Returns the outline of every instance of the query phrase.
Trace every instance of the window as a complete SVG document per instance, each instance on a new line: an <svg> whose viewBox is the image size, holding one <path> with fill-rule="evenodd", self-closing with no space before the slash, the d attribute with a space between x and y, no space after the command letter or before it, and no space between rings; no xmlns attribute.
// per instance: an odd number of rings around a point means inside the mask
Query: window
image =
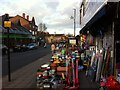
<svg viewBox="0 0 120 90"><path fill-rule="evenodd" d="M37 35L37 32L35 32L35 35Z"/></svg>
<svg viewBox="0 0 120 90"><path fill-rule="evenodd" d="M32 32L32 30L28 30L31 32Z"/></svg>
<svg viewBox="0 0 120 90"><path fill-rule="evenodd" d="M34 35L34 31L32 31L32 35Z"/></svg>
<svg viewBox="0 0 120 90"><path fill-rule="evenodd" d="M32 27L35 28L35 26Z"/></svg>

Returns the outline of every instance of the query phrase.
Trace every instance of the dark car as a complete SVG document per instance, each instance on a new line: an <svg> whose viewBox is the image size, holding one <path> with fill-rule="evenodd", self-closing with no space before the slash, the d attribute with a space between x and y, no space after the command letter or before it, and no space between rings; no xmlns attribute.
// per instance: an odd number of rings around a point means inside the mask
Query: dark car
<svg viewBox="0 0 120 90"><path fill-rule="evenodd" d="M16 52L20 52L25 51L28 49L26 44L18 44L16 45L15 45L13 49L15 53Z"/></svg>
<svg viewBox="0 0 120 90"><path fill-rule="evenodd" d="M18 44L14 46L13 51L15 52L19 52L21 50L21 46L22 45Z"/></svg>
<svg viewBox="0 0 120 90"><path fill-rule="evenodd" d="M27 44L22 44L21 47L21 51L27 51L28 49Z"/></svg>
<svg viewBox="0 0 120 90"><path fill-rule="evenodd" d="M0 44L0 49L2 49L2 55L6 55L7 53L8 47L6 45Z"/></svg>

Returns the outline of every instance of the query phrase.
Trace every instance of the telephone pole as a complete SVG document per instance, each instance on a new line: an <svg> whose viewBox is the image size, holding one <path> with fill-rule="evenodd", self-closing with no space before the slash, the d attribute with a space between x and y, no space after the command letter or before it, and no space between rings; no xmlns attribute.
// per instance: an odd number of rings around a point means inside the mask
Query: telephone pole
<svg viewBox="0 0 120 90"><path fill-rule="evenodd" d="M76 30L76 9L74 9L74 38L76 34L76 32L75 34Z"/></svg>
<svg viewBox="0 0 120 90"><path fill-rule="evenodd" d="M72 9L74 10L74 16L72 16L69 18L74 20L74 38L76 34L76 9Z"/></svg>

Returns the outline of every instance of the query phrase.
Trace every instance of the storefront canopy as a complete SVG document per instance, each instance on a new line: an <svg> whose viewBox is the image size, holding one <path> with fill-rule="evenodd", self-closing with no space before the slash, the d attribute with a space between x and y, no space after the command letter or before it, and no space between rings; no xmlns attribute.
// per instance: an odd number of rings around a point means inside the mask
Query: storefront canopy
<svg viewBox="0 0 120 90"><path fill-rule="evenodd" d="M101 33L101 31L104 32L106 32L105 28L106 24L106 23L110 23L112 19L114 19L115 14L116 10L115 12L116 8L116 3L109 3L111 2L108 3L101 8L94 16L80 31L80 33L86 34L88 32L86 31L91 31L91 34L96 35Z"/></svg>
<svg viewBox="0 0 120 90"><path fill-rule="evenodd" d="M23 35L15 34L11 34L10 33L9 38L32 38L32 36L30 35ZM9 34L0 34L0 38L7 38L7 35Z"/></svg>
<svg viewBox="0 0 120 90"><path fill-rule="evenodd" d="M89 27L93 26L91 25L97 21L106 14L106 6L103 6L99 12L95 14L93 18L80 30L80 33L86 33L86 32L89 28Z"/></svg>

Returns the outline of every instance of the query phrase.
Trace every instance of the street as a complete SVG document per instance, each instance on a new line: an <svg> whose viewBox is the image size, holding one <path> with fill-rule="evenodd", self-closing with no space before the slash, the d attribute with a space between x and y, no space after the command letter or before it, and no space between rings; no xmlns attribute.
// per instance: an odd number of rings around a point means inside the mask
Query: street
<svg viewBox="0 0 120 90"><path fill-rule="evenodd" d="M17 89L23 89L30 88L28 89L35 88L36 88L36 72L37 70L40 66L41 65L49 61L49 59L51 55L52 54L48 54L46 55L41 58L40 58L33 62L28 64L28 65L25 66L19 69L12 73L11 74L11 82L8 82L8 78L7 75L2 78L2 86L3 90L6 89L10 88Z"/></svg>
<svg viewBox="0 0 120 90"><path fill-rule="evenodd" d="M120 1L118 0L72 0L56 0L51 2L50 0L31 0L30 2L26 0L1 0L0 5L1 6L0 11L0 54L1 62L0 60L1 68L0 85L0 90L9 89L51 89L56 90L57 88L61 89L74 90L82 90L86 89L99 90L110 90L114 89L116 90L120 90Z"/></svg>
<svg viewBox="0 0 120 90"><path fill-rule="evenodd" d="M10 63L11 67L11 72L13 72L28 64L33 62L38 59L44 56L49 53L50 53L50 50L49 45L47 48L41 47L36 48L38 49L31 50L24 52L11 53L11 60L10 58L11 65ZM2 57L2 74L3 76L7 75L8 69L7 55L6 55Z"/></svg>
<svg viewBox="0 0 120 90"><path fill-rule="evenodd" d="M14 60L16 56L16 58L17 60L21 60L19 59L22 58L21 61L22 62L18 62L15 60L18 65L19 63L19 68L16 64L14 67L13 63L14 64L13 62L12 66L13 64L12 69L13 70L11 74L11 82L8 82L7 72L6 70L6 75L4 72L3 77L3 82L2 84L3 90L7 88L14 88L12 89L24 88L22 89L30 88L28 89L35 88L33 89L37 88L36 83L36 74L37 70L40 66L41 65L45 63L48 63L51 56L50 52L50 48L49 47L45 48L41 47L42 48L39 48L35 50L28 51L20 53L13 53L11 54L12 58L11 56L12 59L10 60ZM79 79L80 83L80 88L97 88L96 85L97 84L91 84L93 83L89 82L85 76L85 74L81 72L79 75L80 75L79 78L81 77L84 79ZM3 58L6 58L7 61L7 57L5 55ZM83 84L86 84L87 82L87 87ZM28 62L26 62L24 63L25 60ZM36 58L36 59L32 59L32 58ZM41 53L40 55L38 54ZM36 54L35 53L36 50ZM15 56L13 56L14 54ZM36 55L36 57L34 56ZM29 61L28 59L29 57ZM22 59L26 59L24 60ZM6 67L7 69L7 66Z"/></svg>

